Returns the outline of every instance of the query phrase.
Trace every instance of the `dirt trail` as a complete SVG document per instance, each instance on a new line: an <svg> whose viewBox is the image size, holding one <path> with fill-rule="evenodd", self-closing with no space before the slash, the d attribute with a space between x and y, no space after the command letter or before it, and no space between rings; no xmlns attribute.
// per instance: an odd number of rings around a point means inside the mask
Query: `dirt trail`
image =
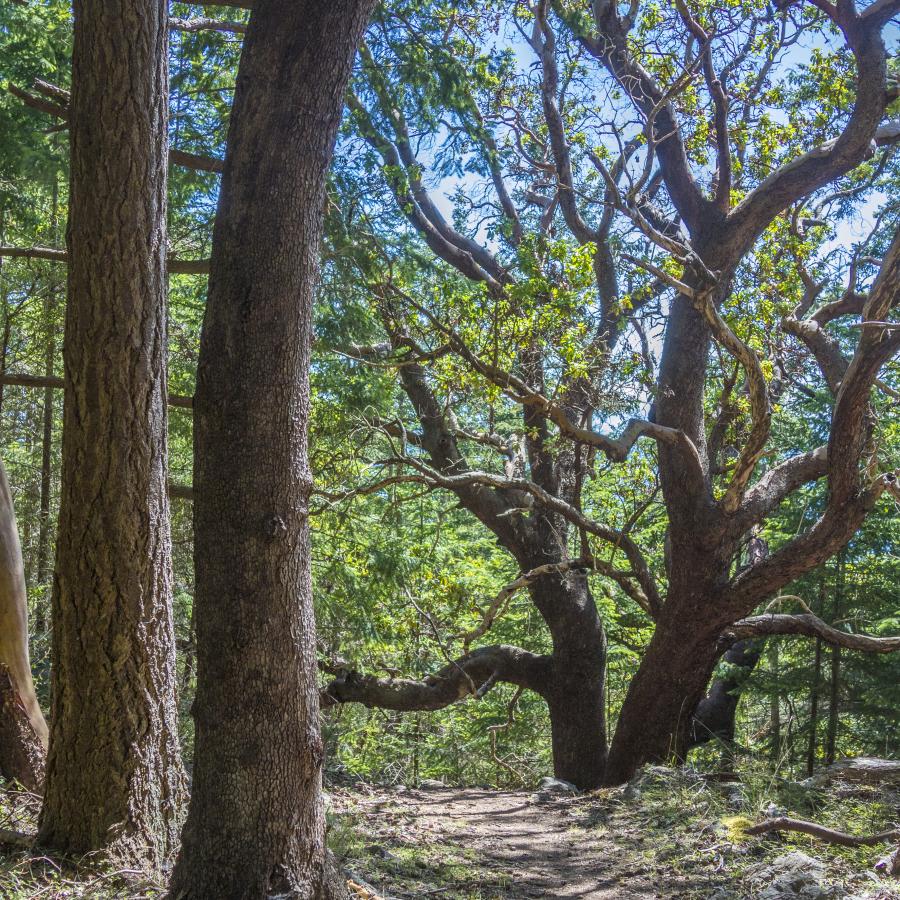
<svg viewBox="0 0 900 900"><path fill-rule="evenodd" d="M647 863L654 855L633 827L622 827L617 809L604 804L600 810L590 798L566 797L540 801L533 792L500 792L491 790L434 788L417 790L340 792L334 797L337 810L353 814L357 826L374 842L366 848L370 858L358 860L360 874L383 896L401 898L439 897L484 900L529 900L533 898L582 898L588 900L648 900L652 898L699 897L711 895L696 880L674 877L661 884Z"/></svg>

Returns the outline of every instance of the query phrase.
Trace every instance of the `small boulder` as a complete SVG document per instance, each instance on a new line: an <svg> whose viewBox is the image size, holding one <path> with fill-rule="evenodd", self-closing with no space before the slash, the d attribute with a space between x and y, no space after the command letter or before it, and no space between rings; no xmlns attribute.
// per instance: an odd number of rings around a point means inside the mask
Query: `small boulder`
<svg viewBox="0 0 900 900"><path fill-rule="evenodd" d="M541 779L538 786L538 792L545 793L563 795L568 794L572 795L580 793L579 789L573 784L564 780L551 777L546 777Z"/></svg>
<svg viewBox="0 0 900 900"><path fill-rule="evenodd" d="M435 779L423 779L418 785L420 789L442 789L447 786L442 781Z"/></svg>

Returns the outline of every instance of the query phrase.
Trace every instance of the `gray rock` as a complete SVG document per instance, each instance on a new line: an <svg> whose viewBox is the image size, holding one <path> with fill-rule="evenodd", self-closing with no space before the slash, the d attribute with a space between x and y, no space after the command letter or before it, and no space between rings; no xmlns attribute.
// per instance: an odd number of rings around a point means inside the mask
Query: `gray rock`
<svg viewBox="0 0 900 900"><path fill-rule="evenodd" d="M745 802L745 798L743 786L740 782L726 782L720 785L724 795L728 806L733 811L740 811L743 807Z"/></svg>
<svg viewBox="0 0 900 900"><path fill-rule="evenodd" d="M426 789L442 789L447 786L442 781L434 779L424 779L419 784L419 788Z"/></svg>
<svg viewBox="0 0 900 900"><path fill-rule="evenodd" d="M841 898L847 896L841 886L829 886L823 883L825 868L823 863L799 851L793 851L777 858L773 861L756 866L749 874L750 881L759 889L758 900L825 900L825 898Z"/></svg>
<svg viewBox="0 0 900 900"><path fill-rule="evenodd" d="M787 810L783 807L779 806L773 802L770 802L760 810L761 814L768 818L777 818L787 816Z"/></svg>
<svg viewBox="0 0 900 900"><path fill-rule="evenodd" d="M560 779L549 777L545 777L539 782L538 789L539 793L558 794L576 794L580 793L579 789L572 783Z"/></svg>

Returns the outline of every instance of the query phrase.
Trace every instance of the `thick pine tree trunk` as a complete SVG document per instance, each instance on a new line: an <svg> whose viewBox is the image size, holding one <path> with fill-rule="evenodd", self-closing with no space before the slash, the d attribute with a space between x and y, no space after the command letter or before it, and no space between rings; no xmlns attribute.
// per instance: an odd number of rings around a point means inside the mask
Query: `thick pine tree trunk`
<svg viewBox="0 0 900 900"><path fill-rule="evenodd" d="M70 121L71 151L68 294L64 354L66 381L59 541L52 609L53 708L46 792L39 833L40 844L75 854L102 849L132 864L157 866L172 854L177 839L184 789L177 739L171 561L166 473L166 299L167 13L165 0L112 0L105 4L76 0Z"/></svg>
<svg viewBox="0 0 900 900"><path fill-rule="evenodd" d="M254 6L240 62L213 245L208 300L203 328L195 405L195 527L197 666L195 765L191 804L171 888L172 897L251 900L275 894L309 899L327 896L321 779L322 745L319 731L315 628L311 590L307 507L311 484L307 450L311 310L318 272L326 178L353 58L375 0L264 0Z"/></svg>
<svg viewBox="0 0 900 900"><path fill-rule="evenodd" d="M544 695L550 715L554 775L587 791L603 784L607 752L606 703L605 690L606 668L606 636L584 573L569 573L540 579L532 589L532 600L548 621L553 641L551 677Z"/></svg>

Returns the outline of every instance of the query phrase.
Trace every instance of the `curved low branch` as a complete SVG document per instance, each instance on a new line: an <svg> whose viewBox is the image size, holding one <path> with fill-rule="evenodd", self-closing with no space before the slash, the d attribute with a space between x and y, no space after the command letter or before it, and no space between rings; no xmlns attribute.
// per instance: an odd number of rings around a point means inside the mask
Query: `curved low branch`
<svg viewBox="0 0 900 900"><path fill-rule="evenodd" d="M509 645L494 645L479 648L448 664L437 673L421 680L401 679L381 679L352 670L342 672L322 691L321 702L323 707L349 702L358 702L370 707L400 711L433 710L441 709L470 695L481 697L500 680L541 693L549 687L549 658Z"/></svg>
<svg viewBox="0 0 900 900"><path fill-rule="evenodd" d="M844 632L829 625L813 614L772 614L750 617L740 620L727 630L738 640L754 637L763 637L783 635L798 635L821 639L825 643L856 651L876 653L890 653L900 651L900 636L880 637Z"/></svg>

